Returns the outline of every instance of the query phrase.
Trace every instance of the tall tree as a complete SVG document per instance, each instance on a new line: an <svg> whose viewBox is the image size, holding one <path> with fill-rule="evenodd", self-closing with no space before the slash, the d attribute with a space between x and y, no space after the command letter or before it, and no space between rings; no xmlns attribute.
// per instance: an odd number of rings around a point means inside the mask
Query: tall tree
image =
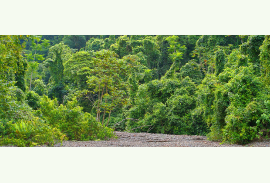
<svg viewBox="0 0 270 183"><path fill-rule="evenodd" d="M72 53L70 48L62 43L59 43L59 44L52 46L49 50L48 58L46 59L45 64L49 69L51 76L50 78L51 80L49 84L50 85L49 90L49 97L53 98L55 97L60 101L58 102L62 103L64 98L63 97L68 93L65 89L64 76L64 68L63 64L71 57Z"/></svg>
<svg viewBox="0 0 270 183"><path fill-rule="evenodd" d="M102 121L102 124L105 124L105 115L108 114L108 118L106 126L108 125L112 110L117 106L126 103L127 101L126 93L127 83L123 78L127 75L128 69L127 71L128 65L121 59L117 59L116 54L111 51L104 50L94 53L93 64L95 67L90 70L91 76L89 76L87 82L89 86L89 90L93 92L93 94L97 95L97 101L92 101L95 109L96 109L96 117L97 121Z"/></svg>
<svg viewBox="0 0 270 183"><path fill-rule="evenodd" d="M52 46L49 50L48 58L46 60L46 65L49 69L51 74L51 79L57 84L62 81L63 78L64 68L63 64L71 57L72 53L69 47L63 44L64 43L59 43L59 44Z"/></svg>

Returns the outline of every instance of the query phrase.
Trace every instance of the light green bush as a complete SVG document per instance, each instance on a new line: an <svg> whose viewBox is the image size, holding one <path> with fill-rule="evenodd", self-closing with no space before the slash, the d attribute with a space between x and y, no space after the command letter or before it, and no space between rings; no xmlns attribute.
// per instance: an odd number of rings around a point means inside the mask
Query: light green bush
<svg viewBox="0 0 270 183"><path fill-rule="evenodd" d="M10 145L23 147L28 146L36 146L43 145L52 146L57 143L59 143L66 139L66 136L62 133L61 133L59 129L51 127L38 118L33 118L32 120L28 121L24 120L20 120L15 123L13 121L1 120L0 121L0 145Z"/></svg>
<svg viewBox="0 0 270 183"><path fill-rule="evenodd" d="M78 106L77 101L75 98L71 101L68 101L66 105L62 105L58 106L57 99L51 100L46 96L43 96L40 101L40 108L37 112L37 115L43 119L50 125L54 127L59 128L62 133L66 134L69 140L85 140L106 139L114 137L113 130L100 124L99 122L96 122L95 118L90 114L82 111L82 107Z"/></svg>

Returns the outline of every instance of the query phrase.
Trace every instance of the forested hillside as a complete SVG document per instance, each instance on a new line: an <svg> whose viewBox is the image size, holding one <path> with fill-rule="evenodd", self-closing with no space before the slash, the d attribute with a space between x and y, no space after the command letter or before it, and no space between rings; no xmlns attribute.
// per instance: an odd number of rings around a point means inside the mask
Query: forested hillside
<svg viewBox="0 0 270 183"><path fill-rule="evenodd" d="M157 35L117 35L54 35L32 36L1 35L0 40L0 145L30 146L47 145L51 146L64 140L93 140L115 138L113 131L144 132L183 135L206 135L209 140L237 144L246 144L255 139L261 139L269 136L270 128L270 37L261 35L244 36L232 35L181 35L175 36Z"/></svg>

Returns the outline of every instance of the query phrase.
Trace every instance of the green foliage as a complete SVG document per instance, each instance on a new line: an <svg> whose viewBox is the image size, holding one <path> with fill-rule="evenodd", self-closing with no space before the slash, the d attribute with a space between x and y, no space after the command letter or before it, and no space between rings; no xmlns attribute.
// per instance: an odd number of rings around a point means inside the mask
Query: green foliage
<svg viewBox="0 0 270 183"><path fill-rule="evenodd" d="M224 51L219 49L219 50L215 52L215 59L214 57L215 63L215 75L217 76L223 71L225 63L226 63L226 56L224 52Z"/></svg>
<svg viewBox="0 0 270 183"><path fill-rule="evenodd" d="M85 47L86 43L86 37L83 35L65 35L63 39L64 44L68 45L71 48L79 50L84 47Z"/></svg>
<svg viewBox="0 0 270 183"><path fill-rule="evenodd" d="M249 64L250 63L252 63L256 74L259 74L260 70L260 62L259 58L260 53L260 49L259 49L263 42L265 36L261 35L251 35L253 36L249 36L247 42L243 43L240 48L241 52L247 56Z"/></svg>
<svg viewBox="0 0 270 183"><path fill-rule="evenodd" d="M19 88L15 88L15 89L14 93L15 91L16 100L19 102L24 102L25 98L26 97L24 92Z"/></svg>
<svg viewBox="0 0 270 183"><path fill-rule="evenodd" d="M1 144L15 144L21 146L31 146L45 144L51 145L56 141L63 139L60 133L65 134L69 139L82 140L104 139L112 136L112 130L108 126L117 130L124 130L136 132L142 132L199 135L207 135L209 139L223 142L245 144L257 138L264 138L270 136L270 128L269 57L269 36L257 35L248 36L214 35L180 35L176 36L164 35L152 36L148 35L98 36L83 35L47 36L17 36L0 36L0 130L2 134ZM43 126L41 130L33 130L35 125ZM53 138L49 138L49 133Z"/></svg>
<svg viewBox="0 0 270 183"><path fill-rule="evenodd" d="M90 53L85 51L80 51L76 53L72 55L72 56L68 61L64 63L64 73L72 82L76 83L77 87L80 89L86 89L87 87L87 82L86 84L87 78L87 76L90 76L90 68L93 68L92 58Z"/></svg>
<svg viewBox="0 0 270 183"><path fill-rule="evenodd" d="M27 119L28 116L31 115L31 108L28 106L23 102L24 94L22 94L21 90L14 86L14 82L3 82L1 79L0 81L0 119L7 119L11 120L11 119L15 120L20 119Z"/></svg>
<svg viewBox="0 0 270 183"><path fill-rule="evenodd" d="M138 89L139 84L147 83L148 82L152 79L153 71L149 69L144 65L141 64L141 59L139 56L135 55L128 55L123 57L123 61L128 65L126 74L128 77L129 78L125 77L124 79L127 79L127 85L129 97L130 98L129 102L134 103L135 96Z"/></svg>
<svg viewBox="0 0 270 183"><path fill-rule="evenodd" d="M194 83L192 83L189 77L186 77L181 83L181 88L176 89L175 93L166 102L168 106L167 117L169 122L169 126L171 127L170 133L175 134L192 134L191 117L191 110L195 108L196 104L196 101L194 97L192 97L196 89L196 87Z"/></svg>
<svg viewBox="0 0 270 183"><path fill-rule="evenodd" d="M23 64L19 63L18 68L18 72L15 72L15 79L16 83L15 86L16 86L21 89L21 90L25 92L26 88L25 78L27 67L27 63L23 58L22 63ZM18 65L18 62L17 63Z"/></svg>
<svg viewBox="0 0 270 183"><path fill-rule="evenodd" d="M45 60L46 55L47 57L49 47L51 46L49 40L43 38L43 36L35 36L34 39L30 37L31 38L26 41L26 48L24 51L24 55L27 61L29 62L36 61L40 63Z"/></svg>
<svg viewBox="0 0 270 183"><path fill-rule="evenodd" d="M7 35L0 35L0 79L7 79L7 78L9 74L13 74L21 71L20 67L22 67L23 69L24 63L24 61L22 59L21 51L25 45L26 44L21 45L20 42L21 39L26 39L26 37L25 36Z"/></svg>
<svg viewBox="0 0 270 183"><path fill-rule="evenodd" d="M67 91L66 86L64 82L63 81L56 84L52 83L48 84L48 95L51 99L55 99L55 98L60 102L58 103L63 103L64 99L64 96L66 96L68 92L68 89Z"/></svg>
<svg viewBox="0 0 270 183"><path fill-rule="evenodd" d="M257 101L262 97L260 92L262 85L260 78L256 77L253 65L252 64L248 67L242 67L242 66L235 70L229 69L225 69L219 76L219 78L210 75L204 79L197 94L198 94L198 103L204 112L204 119L210 127L211 131L208 135L209 139L214 140L221 140L225 142L244 144L249 142L257 137L259 129L255 121L259 120L262 113L260 107L260 103Z"/></svg>
<svg viewBox="0 0 270 183"><path fill-rule="evenodd" d="M180 72L176 74L176 77L180 79L187 77L187 76L192 79L192 81L196 83L197 84L198 84L202 81L203 77L202 71L200 69L200 65L195 62L197 61L193 60L188 61L185 65L181 67Z"/></svg>
<svg viewBox="0 0 270 183"><path fill-rule="evenodd" d="M232 69L236 69L241 66L248 66L248 60L246 55L241 54L241 51L239 49L235 49L235 51L234 49L230 55L228 55L228 60L225 65L225 68L227 68L227 67Z"/></svg>
<svg viewBox="0 0 270 183"><path fill-rule="evenodd" d="M29 91L26 95L26 99L29 106L33 108L35 110L36 110L40 107L39 103L39 99L40 99L39 95L33 91Z"/></svg>
<svg viewBox="0 0 270 183"><path fill-rule="evenodd" d="M14 86L14 82L4 83L0 80L0 145L30 146L45 145L53 146L56 143L64 141L64 136L58 129L52 128L46 124L41 120L33 115L32 110L24 101L25 95L22 90ZM37 99L39 96L32 91L30 91L26 97L26 98L31 100L27 101L34 105L37 104Z"/></svg>
<svg viewBox="0 0 270 183"><path fill-rule="evenodd" d="M58 106L57 100L50 100L47 96L43 96L40 100L40 108L36 113L49 124L49 125L59 129L63 133L67 136L69 140L86 140L105 139L113 137L113 130L100 124L100 123L95 121L94 117L91 114L82 112L82 107L77 105L77 100L73 99L72 101L68 101L66 105L62 105Z"/></svg>
<svg viewBox="0 0 270 183"><path fill-rule="evenodd" d="M6 113L13 111L11 109L16 106L15 100L15 96L14 94L15 90L14 86L14 82L5 82L2 80L0 80L0 118L5 118L10 115Z"/></svg>
<svg viewBox="0 0 270 183"><path fill-rule="evenodd" d="M34 86L34 87L33 91L39 95L41 96L43 95L47 95L48 93L47 87L46 86L42 80L38 79L36 80L35 80L33 84Z"/></svg>
<svg viewBox="0 0 270 183"><path fill-rule="evenodd" d="M58 99L60 103L62 103L64 99L64 95L68 94L67 93L67 92L64 80L64 63L68 61L72 55L71 49L67 46L62 43L60 43L51 47L50 46L48 57L45 62L45 64L49 69L51 77L49 78L51 79L50 83L48 87L48 94L50 98L56 98Z"/></svg>
<svg viewBox="0 0 270 183"><path fill-rule="evenodd" d="M209 74L203 79L202 84L198 86L197 97L198 95L197 102L197 106L203 108L204 114L204 118L207 123L208 123L212 120L213 116L213 110L211 106L213 105L214 97L214 91L217 83L217 79L214 74Z"/></svg>
<svg viewBox="0 0 270 183"><path fill-rule="evenodd" d="M200 118L200 114L191 112L196 108L196 98L193 97L195 93L196 89L196 85L189 77L185 77L182 81L174 80L170 79L154 80L146 84L139 86L138 92L135 101L134 105L129 111L129 117L140 120L137 122L131 120L127 122L127 129L137 131L142 131L156 133L185 134L205 134L207 130L206 124L202 124L202 120L198 121L194 121L194 119Z"/></svg>
<svg viewBox="0 0 270 183"><path fill-rule="evenodd" d="M158 60L160 52L157 45L155 40L154 40L150 37L146 37L146 38L142 40L142 44L143 52L146 57L147 63L148 68L153 69L158 67Z"/></svg>
<svg viewBox="0 0 270 183"><path fill-rule="evenodd" d="M91 75L88 79L89 90L91 90L93 94L97 95L98 99L93 101L93 105L96 110L97 120L98 121L102 121L102 124L106 124L104 120L107 112L109 116L108 118L107 125L108 125L110 117L112 111L116 106L121 105L127 103L126 93L127 85L126 81L124 79L128 72L128 67L132 65L127 63L123 60L118 60L114 52L110 51L103 50L98 52L95 52L93 60L93 64L95 67L90 69L89 71ZM101 115L103 115L103 119L101 120Z"/></svg>
<svg viewBox="0 0 270 183"><path fill-rule="evenodd" d="M91 39L87 41L85 48L86 51L99 51L103 49L104 49L105 45L104 46L104 41L101 39L95 38L91 38ZM108 45L105 46L108 47Z"/></svg>
<svg viewBox="0 0 270 183"><path fill-rule="evenodd" d="M169 46L169 42L162 36L158 36L157 40L158 38L160 41L159 45L160 49L159 65L158 68L158 78L162 78L160 77L163 76L170 67L173 62L172 61L169 57L169 53L168 50Z"/></svg>
<svg viewBox="0 0 270 183"><path fill-rule="evenodd" d="M225 120L227 124L224 130L224 141L229 141L233 143L246 143L252 140L256 137L256 122L258 119L258 113L259 108L256 99L260 97L260 90L262 86L260 79L253 75L255 71L251 67L240 67L239 71L235 77L230 80L226 85L227 91L228 89L229 95L230 105L228 106L227 113Z"/></svg>
<svg viewBox="0 0 270 183"><path fill-rule="evenodd" d="M180 63L181 59L182 61L183 52L184 52L186 48L185 45L183 45L179 44L179 37L177 36L170 36L165 39L169 42L170 47L169 45L168 52L170 53L169 56L173 62Z"/></svg>
<svg viewBox="0 0 270 183"><path fill-rule="evenodd" d="M29 146L38 146L43 145L52 146L57 143L61 142L66 139L65 135L60 132L57 128L52 128L46 124L41 120L38 118L33 118L33 119L29 121L21 120L14 123L12 121L8 121L4 119L0 119L0 145L10 145L22 147Z"/></svg>
<svg viewBox="0 0 270 183"><path fill-rule="evenodd" d="M261 72L266 84L269 85L270 83L270 36L268 35L266 36L265 37L265 41L264 39L263 43L260 48L260 59L262 67Z"/></svg>
<svg viewBox="0 0 270 183"><path fill-rule="evenodd" d="M116 40L114 35L110 35L109 38L105 38L104 43L104 49L109 49L111 45L115 43Z"/></svg>
<svg viewBox="0 0 270 183"><path fill-rule="evenodd" d="M125 35L126 36L121 36L117 39L115 44L111 45L110 50L113 51L121 58L124 56L132 53L132 48L129 37Z"/></svg>
<svg viewBox="0 0 270 183"><path fill-rule="evenodd" d="M50 47L49 51L48 58L45 62L50 71L51 77L54 83L57 84L61 82L62 82L64 76L63 71L64 73L64 68L63 64L71 57L72 53L69 47L63 44L64 43L60 43L51 47Z"/></svg>
<svg viewBox="0 0 270 183"><path fill-rule="evenodd" d="M216 63L215 58L217 58L216 51L222 49L226 55L229 55L232 51L234 49L238 48L241 43L241 37L237 36L233 36L215 35L203 35L197 40L195 48L193 51L193 56L198 58L199 62L200 63L202 68L205 73L214 73L215 63ZM221 53L220 51L217 53ZM219 68L219 66L216 67Z"/></svg>
<svg viewBox="0 0 270 183"><path fill-rule="evenodd" d="M38 71L39 63L38 62L32 61L33 62L28 62L28 68L26 72L26 77L27 83L29 87L30 92L32 90L33 80L38 79L36 78L40 78L39 73L38 75Z"/></svg>

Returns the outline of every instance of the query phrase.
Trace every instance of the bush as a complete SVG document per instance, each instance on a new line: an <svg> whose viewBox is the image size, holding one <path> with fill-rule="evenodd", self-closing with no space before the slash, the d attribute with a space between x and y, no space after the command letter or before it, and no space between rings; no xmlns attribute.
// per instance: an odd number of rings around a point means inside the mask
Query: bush
<svg viewBox="0 0 270 183"><path fill-rule="evenodd" d="M34 86L33 92L34 91L40 96L45 95L49 94L48 93L46 86L42 80L38 79L36 80L35 80L33 84L34 84L35 88Z"/></svg>
<svg viewBox="0 0 270 183"><path fill-rule="evenodd" d="M17 88L15 90L15 95L17 99L18 102L24 102L25 98L26 97L24 93L21 89Z"/></svg>
<svg viewBox="0 0 270 183"><path fill-rule="evenodd" d="M111 116L109 120L108 127L112 128L117 131L124 131L126 127L127 120L124 114L123 110L125 110L125 107L124 109L122 108L117 108ZM108 118L106 118L105 121L106 123L108 120Z"/></svg>
<svg viewBox="0 0 270 183"><path fill-rule="evenodd" d="M55 85L51 84L48 85L48 95L51 99L56 98L58 99L59 103L63 103L64 99L64 95L65 97L68 93L68 89L67 91L65 84L66 83L60 82L59 83Z"/></svg>
<svg viewBox="0 0 270 183"><path fill-rule="evenodd" d="M142 85L139 87L137 95L135 99L135 104L129 111L129 117L134 119L138 119L138 121L129 120L127 123L127 129L132 131L139 132L163 133L172 134L182 134L199 135L206 134L208 131L206 123L202 120L202 114L197 111L193 112L196 106L196 97L194 97L195 93L197 89L195 83L187 76L181 81L174 79L163 79L159 81L157 80L152 81L146 85Z"/></svg>
<svg viewBox="0 0 270 183"><path fill-rule="evenodd" d="M13 145L22 147L29 146L35 146L44 145L53 146L53 145L66 139L65 134L61 133L59 129L50 127L41 120L38 118L33 118L33 119L29 121L23 120L19 120L18 122L14 123L5 119L0 119L0 145Z"/></svg>
<svg viewBox="0 0 270 183"><path fill-rule="evenodd" d="M12 111L11 109L16 105L15 98L16 100L15 93L14 95L15 91L14 82L5 82L2 80L0 80L0 119L9 116Z"/></svg>
<svg viewBox="0 0 270 183"><path fill-rule="evenodd" d="M35 110L36 110L40 107L39 102L39 98L40 98L38 94L33 91L29 91L26 95L26 99L29 106L33 108Z"/></svg>
<svg viewBox="0 0 270 183"><path fill-rule="evenodd" d="M256 138L257 134L257 130L256 123L252 125L252 117L249 112L253 113L257 113L257 106L255 102L250 103L246 108L237 108L234 106L230 106L228 109L228 114L226 117L226 122L227 124L223 130L223 142L228 142L232 143L245 144Z"/></svg>
<svg viewBox="0 0 270 183"><path fill-rule="evenodd" d="M15 86L14 87L14 82L4 82L0 79L0 119L9 119L7 120L15 119L13 120L22 119L28 119L29 116L32 116L31 112L31 108L24 102L24 94L20 89Z"/></svg>
<svg viewBox="0 0 270 183"><path fill-rule="evenodd" d="M71 101L67 101L67 105L62 105L58 106L57 99L51 100L46 96L42 96L40 103L41 108L37 111L37 115L38 115L45 120L52 126L60 129L62 133L66 134L69 140L86 140L105 139L113 137L113 130L100 124L100 123L95 121L95 118L91 114L82 112L82 107L77 106L77 101L75 98Z"/></svg>
<svg viewBox="0 0 270 183"><path fill-rule="evenodd" d="M232 143L245 144L258 137L259 133L262 129L258 124L260 120L263 116L267 116L268 112L266 106L262 106L262 95L264 91L262 89L262 81L256 76L253 64L249 64L249 67L241 66L234 70L227 68L217 77L219 78L214 77L210 80L210 75L204 79L198 93L199 99L198 101L204 112L204 119L210 127L211 132L207 135L210 140L220 141ZM213 85L209 84L213 82Z"/></svg>

